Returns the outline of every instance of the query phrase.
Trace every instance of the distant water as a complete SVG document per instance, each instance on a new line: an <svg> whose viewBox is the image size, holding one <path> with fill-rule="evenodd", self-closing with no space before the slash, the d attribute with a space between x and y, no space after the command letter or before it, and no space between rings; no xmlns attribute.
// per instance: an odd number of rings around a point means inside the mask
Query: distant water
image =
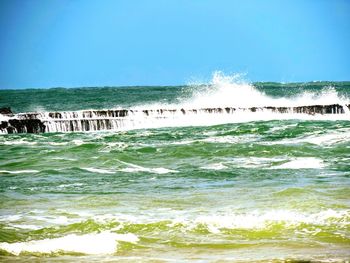
<svg viewBox="0 0 350 263"><path fill-rule="evenodd" d="M308 261L347 262L350 258L350 116L348 112L341 115L319 116L302 114L297 116L257 114L220 119L219 115L208 116L200 122L193 121L160 122L153 127L94 132L23 134L5 134L0 137L0 261L52 260L57 262L88 261L162 262L166 261L181 262L185 261L210 262L221 260L231 262L262 261ZM210 84L175 87L135 87L21 90L0 90L0 107L10 106L14 112L73 111L91 109L135 109L280 106L350 104L350 82L319 82L290 84L272 83L246 83L233 77L216 74Z"/></svg>

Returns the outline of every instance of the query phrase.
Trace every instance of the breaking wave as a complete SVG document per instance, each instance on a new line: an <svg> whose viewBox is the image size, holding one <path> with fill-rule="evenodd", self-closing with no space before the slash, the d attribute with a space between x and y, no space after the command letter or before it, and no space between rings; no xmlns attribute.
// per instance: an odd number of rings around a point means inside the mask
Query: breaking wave
<svg viewBox="0 0 350 263"><path fill-rule="evenodd" d="M23 253L35 253L46 254L61 253L68 254L72 253L89 254L112 254L116 253L121 242L136 243L144 236L151 235L162 229L160 235L164 238L179 234L185 241L187 235L200 234L203 239L207 239L209 233L211 239L220 239L224 235L236 235L238 241L254 233L259 234L261 238L274 236L280 238L290 231L294 231L300 236L312 236L316 237L324 232L331 236L336 236L348 243L348 237L344 236L350 219L349 210L337 210L330 209L312 213L306 213L289 210L280 210L252 211L248 213L242 213L231 211L215 211L211 214L199 214L195 216L180 212L169 217L169 211L165 211L138 217L124 214L114 214L92 215L85 213L86 221L71 223L76 227L80 224L92 224L91 228L97 226L103 231L79 235L73 233L59 237L10 243L6 242L0 243L0 249L17 256ZM19 224L12 225L18 229L27 228ZM106 226L113 226L112 229L105 230ZM121 231L125 234L114 233L115 230ZM38 229L33 224L29 229ZM20 219L13 218L13 223ZM58 225L55 232L59 231Z"/></svg>
<svg viewBox="0 0 350 263"><path fill-rule="evenodd" d="M106 231L101 233L80 235L72 234L57 238L37 240L27 241L29 242L5 243L0 243L0 249L4 250L15 255L19 255L24 252L35 253L49 254L61 252L70 253L93 254L112 254L117 251L118 241L122 241L126 242L135 243L139 240L137 236L131 233L125 234L118 234Z"/></svg>
<svg viewBox="0 0 350 263"><path fill-rule="evenodd" d="M245 80L241 74L226 75L220 71L214 72L211 80L207 83L191 84L186 92L187 97L181 98L177 104L147 104L137 107L144 109L175 108L183 108L187 109L236 107L240 108L259 107L271 106L274 107L290 107L316 105L323 105L338 104L342 105L350 103L350 99L344 95L339 94L335 88L331 86L325 86L317 90L311 91L306 91L287 97L275 97L267 95L264 91L260 90L253 84Z"/></svg>
<svg viewBox="0 0 350 263"><path fill-rule="evenodd" d="M49 132L91 131L110 130L127 130L131 129L188 126L202 126L253 121L287 119L320 120L350 120L350 99L344 95L340 95L334 87L327 86L314 91L307 91L287 97L276 97L270 96L253 85L240 79L238 75L226 76L220 72L215 72L211 81L205 85L190 86L190 94L178 99L178 103L155 103L121 109L91 110L55 112L41 112L13 114L8 114L0 116L1 123L0 128L0 133L26 133Z"/></svg>

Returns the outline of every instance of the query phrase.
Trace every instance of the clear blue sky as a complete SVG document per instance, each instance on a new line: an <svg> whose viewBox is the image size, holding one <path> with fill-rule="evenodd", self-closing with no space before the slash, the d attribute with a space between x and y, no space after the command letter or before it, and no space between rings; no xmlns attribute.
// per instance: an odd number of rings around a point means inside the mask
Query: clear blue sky
<svg viewBox="0 0 350 263"><path fill-rule="evenodd" d="M209 79L213 71L220 70L228 73L241 72L251 81L275 81L288 82L322 80L350 80L350 0L265 0L110 0L0 0L0 88L17 88L138 85L171 85L182 84L194 79L204 80Z"/></svg>

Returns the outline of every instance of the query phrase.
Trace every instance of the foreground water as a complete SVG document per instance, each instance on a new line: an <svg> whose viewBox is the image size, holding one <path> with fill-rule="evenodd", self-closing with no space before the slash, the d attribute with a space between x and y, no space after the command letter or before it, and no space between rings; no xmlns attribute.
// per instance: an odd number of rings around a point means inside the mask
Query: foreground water
<svg viewBox="0 0 350 263"><path fill-rule="evenodd" d="M209 118L205 126L178 125L148 129L76 133L12 134L0 136L0 259L5 262L21 260L73 261L198 261L202 262L223 261L294 261L303 260L333 262L347 262L350 258L350 122L348 117L339 119L335 116L320 120L313 116L293 120L279 115L271 119L241 120L218 124ZM124 103L110 105L101 89L0 91L1 106L12 106L17 112L38 110L73 110L97 108L149 106L161 101L163 105L182 101L196 106L213 102L207 98L223 97L217 104L224 104L227 95L221 87L213 93L201 91L192 96L193 102L182 99L188 95L185 88L140 87L136 88L108 88L115 101L119 99ZM349 100L347 83L296 85L261 84L255 91L262 99L273 103L283 98L285 103L338 102ZM238 87L224 81L223 85L231 92ZM58 97L61 93L70 94L65 101ZM230 98L237 104L238 99ZM141 94L153 94L148 97Z"/></svg>

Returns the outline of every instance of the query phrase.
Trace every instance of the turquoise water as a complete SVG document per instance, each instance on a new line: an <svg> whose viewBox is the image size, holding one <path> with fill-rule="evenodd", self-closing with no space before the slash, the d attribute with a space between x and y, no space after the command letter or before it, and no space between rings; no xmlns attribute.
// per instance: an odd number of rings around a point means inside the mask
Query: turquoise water
<svg viewBox="0 0 350 263"><path fill-rule="evenodd" d="M287 118L279 114L270 120L259 117L246 121L241 119L219 124L208 118L206 125L196 126L176 124L170 127L145 128L95 132L24 134L0 135L0 259L5 262L26 260L63 261L187 262L306 261L344 262L350 260L350 119L347 114L340 119L335 116L319 119L315 116ZM143 87L66 89L0 91L0 106L11 106L15 112L147 107L182 104L200 107L209 103L224 104L230 101L234 104L252 94L252 103L262 102L293 104L349 101L349 83L320 83L278 84L274 83L238 84L223 81L210 86L188 87ZM228 95L242 96L227 100Z"/></svg>

